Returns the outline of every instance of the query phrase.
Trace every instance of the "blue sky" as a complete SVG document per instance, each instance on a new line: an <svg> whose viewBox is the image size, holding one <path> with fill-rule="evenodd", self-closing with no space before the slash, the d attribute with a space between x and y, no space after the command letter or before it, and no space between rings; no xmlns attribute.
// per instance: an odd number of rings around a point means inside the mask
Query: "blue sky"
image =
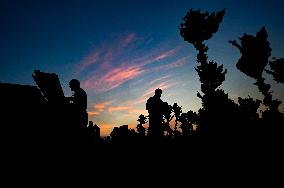
<svg viewBox="0 0 284 188"><path fill-rule="evenodd" d="M267 29L272 49L272 57L284 57L284 24L283 20L284 1L233 1L211 0L205 1L161 0L132 0L104 0L100 1L74 0L50 0L26 1L16 0L0 1L0 81L12 83L35 85L31 75L35 69L58 74L66 96L71 94L68 83L73 77L80 80L83 88L88 92L88 104L89 118L100 126L104 135L109 134L113 127L125 124L135 128L139 114L148 114L145 110L145 101L152 95L155 88L159 87L163 89L162 99L170 104L176 102L183 107L183 111L193 110L197 111L201 106L201 102L195 93L200 90L200 82L194 69L197 51L179 35L178 25L182 22L182 18L190 8L206 10L210 12L226 8L226 12L218 32L206 43L209 47L208 55L210 60L216 61L227 69L226 79L222 86L232 99L250 96L262 99L262 95L258 92L253 80L237 70L235 65L241 54L227 41L237 39L245 33L254 34L264 25ZM268 78L267 82L271 83L275 98L284 100L284 85L276 84L267 74L263 75Z"/></svg>

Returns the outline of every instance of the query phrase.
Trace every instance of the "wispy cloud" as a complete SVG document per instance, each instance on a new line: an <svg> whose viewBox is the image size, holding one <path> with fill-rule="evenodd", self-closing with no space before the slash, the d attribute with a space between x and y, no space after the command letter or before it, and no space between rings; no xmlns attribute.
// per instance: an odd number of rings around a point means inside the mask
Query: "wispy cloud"
<svg viewBox="0 0 284 188"><path fill-rule="evenodd" d="M134 42L137 38L135 33L132 33L128 34L124 39L123 37L122 44L124 46L126 46Z"/></svg>
<svg viewBox="0 0 284 188"><path fill-rule="evenodd" d="M169 81L165 81L163 82L162 82L153 86L152 86L147 90L146 91L143 95L144 97L154 94L155 90L155 89L159 88L163 90L165 90L171 87L172 86L176 84L172 82L172 83Z"/></svg>
<svg viewBox="0 0 284 188"><path fill-rule="evenodd" d="M140 75L144 72L141 67L134 66L128 65L122 65L122 66L115 68L112 69L106 72L104 76L99 77L96 75L90 77L82 83L83 87L89 90L94 90L96 93L105 92L115 88L128 81Z"/></svg>
<svg viewBox="0 0 284 188"><path fill-rule="evenodd" d="M143 104L146 103L146 102L148 98L148 96L143 96L139 98L134 100L129 101L127 102L133 105Z"/></svg>
<svg viewBox="0 0 284 188"><path fill-rule="evenodd" d="M108 110L109 112L120 111L126 111L133 110L133 107L131 106L112 106L114 107L109 107Z"/></svg>
<svg viewBox="0 0 284 188"><path fill-rule="evenodd" d="M144 73L148 71L149 72L153 68L145 68L144 66L169 57L175 54L176 49L172 49L167 51L159 53L159 54L145 58L137 57L123 64L117 66L113 68L111 68L104 72L104 75L102 75L102 72L97 71L92 75L85 80L82 84L84 88L89 90L93 90L97 93L105 92L113 89L118 87L127 81L131 80L140 76ZM172 65L168 65L168 67L172 66L177 66L177 63L181 64L180 61L178 62L174 62L174 64ZM100 67L99 70L101 70Z"/></svg>
<svg viewBox="0 0 284 188"><path fill-rule="evenodd" d="M105 43L100 47L102 48L97 48L81 60L79 64L79 68L76 71L80 73L87 69L89 70L89 75L84 75L85 79L83 80L82 85L84 89L98 93L109 91L118 87L124 83L140 76L147 72L151 71L152 67L150 69L147 65L164 60L173 56L176 54L179 48L178 47L169 49L156 48L148 51L143 50L143 54L134 53L141 44L143 44L143 41L138 41L138 38L135 33L131 33L120 38L111 44ZM93 69L89 69L91 65L94 65ZM131 50L129 52L129 46L132 46Z"/></svg>
<svg viewBox="0 0 284 188"><path fill-rule="evenodd" d="M188 61L189 57L192 57L190 56L185 56L187 57L182 57L179 59L178 59L175 61L169 64L165 65L166 68L175 68L180 67L186 64L186 63L190 63Z"/></svg>
<svg viewBox="0 0 284 188"><path fill-rule="evenodd" d="M104 101L100 103L97 103L93 105L95 109L105 109L107 105L111 104L112 103L114 102L112 101Z"/></svg>
<svg viewBox="0 0 284 188"><path fill-rule="evenodd" d="M88 111L88 115L91 116L100 115L107 107L109 105L114 102L112 101L102 101L104 102L92 104L91 107L92 110L90 110Z"/></svg>
<svg viewBox="0 0 284 188"><path fill-rule="evenodd" d="M168 70L184 66L188 58L181 54L180 47L174 47L167 45L157 44L155 48L151 48L151 44L145 42L147 39L137 37L136 33L130 33L126 35L119 35L116 39L109 41L105 41L101 44L99 44L78 62L76 71L79 78L81 78L81 85L87 92L89 96L96 95L123 95L120 97L113 97L115 100L109 100L103 101L89 105L88 113L90 118L92 118L100 124L102 135L109 135L114 126L118 126L114 122L136 125L138 116L141 114L148 115L144 105L148 98L154 94L155 89L160 88L164 91L178 84L174 77L174 73ZM125 93L122 86L129 81L130 86L133 86L132 81L142 80L137 90L134 89L133 93L139 92L139 96L135 96L124 97ZM150 77L144 77L150 75Z"/></svg>
<svg viewBox="0 0 284 188"><path fill-rule="evenodd" d="M187 57L182 57L170 63L161 65L159 66L154 67L148 71L154 72L169 70L176 68L178 68L184 66L187 62L188 64L188 60L190 56L185 56Z"/></svg>
<svg viewBox="0 0 284 188"><path fill-rule="evenodd" d="M130 81L140 77L143 81L144 75L154 75L155 72L165 71L183 66L187 62L187 57L181 56L175 57L179 52L179 47L169 47L161 45L154 49L144 48L144 41L137 37L135 33L131 33L126 35L118 37L117 39L110 42L105 41L87 54L78 64L77 73L83 78L81 84L83 88L87 91L89 95L97 94L100 95L113 90L121 88L120 86L129 81ZM148 82L143 82L140 86L146 89L140 93L140 96L133 98L131 95L127 101L114 101L108 100L91 104L88 111L90 118L94 118L94 121L99 120L98 124L100 124L102 135L109 135L114 126L120 126L113 123L116 122L122 123L131 121L135 126L138 116L141 114L147 115L148 113L144 106L140 104L145 104L148 98L154 94L155 89L160 88L164 91L172 87L178 83L172 78L175 76L171 73L158 77L162 74L155 74L157 78L153 78ZM118 121L115 116L119 114L120 119ZM125 93L122 89L119 93ZM143 50L141 52L141 46Z"/></svg>
<svg viewBox="0 0 284 188"><path fill-rule="evenodd" d="M99 115L101 113L98 111L88 111L88 116L92 116Z"/></svg>
<svg viewBox="0 0 284 188"><path fill-rule="evenodd" d="M147 111L146 110L137 108L134 107L134 105L131 105L127 106L117 106L109 107L108 110L110 112L118 112L118 111L127 113L128 115L132 115L143 114ZM134 116L137 117L139 116Z"/></svg>
<svg viewBox="0 0 284 188"><path fill-rule="evenodd" d="M111 42L113 42L116 44L101 43L103 44L98 45L98 47L92 50L85 56L81 59L76 68L75 73L79 74L92 65L97 64L99 64L100 68L109 68L109 62L111 62L112 61L114 57L116 57L120 54L123 49L135 41L137 37L135 33L129 33L129 34L122 36L118 36L116 40Z"/></svg>
<svg viewBox="0 0 284 188"><path fill-rule="evenodd" d="M155 57L152 61L159 61L171 56L175 55L177 50L178 49L171 49L171 50L163 52Z"/></svg>
<svg viewBox="0 0 284 188"><path fill-rule="evenodd" d="M78 67L77 68L76 73L80 73L81 72L85 69L89 67L89 66L93 64L98 63L98 62L100 59L100 52L98 51L94 51L87 56L83 58L80 62Z"/></svg>
<svg viewBox="0 0 284 188"><path fill-rule="evenodd" d="M148 84L151 85L161 82L161 81L170 79L170 78L173 76L169 74L161 77L159 77L153 80Z"/></svg>
<svg viewBox="0 0 284 188"><path fill-rule="evenodd" d="M145 104L147 100L150 96L154 94L155 89L159 88L163 90L169 89L170 88L175 85L180 84L180 82L175 80L172 75L169 74L169 75L162 76L155 79L143 85L145 86L143 87L148 88L143 92L142 92L140 96L135 98L129 99L131 100L124 101L124 105L125 104L128 106L135 106L141 104Z"/></svg>
<svg viewBox="0 0 284 188"><path fill-rule="evenodd" d="M161 51L151 51L147 54L141 58L142 57L138 57L132 60L131 63L134 63L138 65L139 66L143 66L157 62L163 60L165 60L170 57L176 55L176 53L178 49L178 47L176 48L174 48Z"/></svg>

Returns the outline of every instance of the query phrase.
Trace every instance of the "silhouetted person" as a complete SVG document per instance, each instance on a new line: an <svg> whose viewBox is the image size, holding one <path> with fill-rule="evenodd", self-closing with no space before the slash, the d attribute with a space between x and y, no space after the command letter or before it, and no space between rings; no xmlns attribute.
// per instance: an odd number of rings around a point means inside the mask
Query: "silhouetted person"
<svg viewBox="0 0 284 188"><path fill-rule="evenodd" d="M87 95L85 91L80 87L80 83L77 79L73 79L69 82L69 86L71 90L72 92L73 90L73 96L72 94L71 101L72 105L81 110L82 111L86 111L87 107Z"/></svg>
<svg viewBox="0 0 284 188"><path fill-rule="evenodd" d="M87 105L87 95L85 91L80 87L80 83L77 79L73 79L69 82L69 86L71 90L73 93L72 97L70 97L71 114L70 118L71 117L73 121L71 122L76 130L79 130L80 133L85 134L87 130L86 130L88 122Z"/></svg>
<svg viewBox="0 0 284 188"><path fill-rule="evenodd" d="M94 126L93 121L89 121L89 124L87 128L88 128L88 133L90 138L93 139L99 139L100 137L100 127L99 129L98 125L95 124Z"/></svg>
<svg viewBox="0 0 284 188"><path fill-rule="evenodd" d="M160 98L161 98L162 90L158 88L158 89L155 90L155 95L147 100L146 106L146 110L148 110L149 116L149 121L148 136L151 138L149 139L160 140L163 138L163 131L164 133L163 126L163 121L164 103Z"/></svg>

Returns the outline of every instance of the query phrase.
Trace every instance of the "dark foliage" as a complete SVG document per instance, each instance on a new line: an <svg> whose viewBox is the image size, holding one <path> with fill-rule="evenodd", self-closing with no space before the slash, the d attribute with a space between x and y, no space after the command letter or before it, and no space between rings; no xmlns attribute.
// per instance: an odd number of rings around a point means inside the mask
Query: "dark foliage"
<svg viewBox="0 0 284 188"><path fill-rule="evenodd" d="M264 70L269 74L271 74L276 82L280 83L284 83L284 58L280 58L278 59L274 57L272 58L273 60L269 62L269 63L271 70Z"/></svg>
<svg viewBox="0 0 284 188"><path fill-rule="evenodd" d="M257 32L256 36L244 34L245 35L240 38L242 44L239 44L235 41L229 41L232 45L236 46L240 51L242 55L237 64L237 68L244 73L249 76L258 80L258 79L262 78L262 73L264 69L268 63L268 60L271 53L270 43L267 41L268 35L265 28L263 27Z"/></svg>
<svg viewBox="0 0 284 188"><path fill-rule="evenodd" d="M180 33L184 40L194 45L196 45L200 44L205 40L207 40L211 38L213 34L217 32L219 27L219 25L222 21L223 17L225 13L225 9L216 13L214 13L214 12L210 14L207 12L201 12L201 10L200 9L196 10L190 9L190 11L188 11L186 15L183 19L184 22L180 24L179 29L180 29Z"/></svg>

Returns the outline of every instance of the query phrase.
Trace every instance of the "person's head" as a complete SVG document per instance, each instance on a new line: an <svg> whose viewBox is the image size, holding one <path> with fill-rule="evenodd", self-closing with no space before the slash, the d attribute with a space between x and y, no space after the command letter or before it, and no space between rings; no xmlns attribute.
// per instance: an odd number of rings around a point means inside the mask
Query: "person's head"
<svg viewBox="0 0 284 188"><path fill-rule="evenodd" d="M160 97L161 97L162 93L162 90L159 88L155 90L155 96Z"/></svg>
<svg viewBox="0 0 284 188"><path fill-rule="evenodd" d="M89 121L89 126L93 126L93 121Z"/></svg>
<svg viewBox="0 0 284 188"><path fill-rule="evenodd" d="M74 90L75 92L75 90L80 88L80 84L79 80L75 79L73 79L69 82L69 86L73 92Z"/></svg>

